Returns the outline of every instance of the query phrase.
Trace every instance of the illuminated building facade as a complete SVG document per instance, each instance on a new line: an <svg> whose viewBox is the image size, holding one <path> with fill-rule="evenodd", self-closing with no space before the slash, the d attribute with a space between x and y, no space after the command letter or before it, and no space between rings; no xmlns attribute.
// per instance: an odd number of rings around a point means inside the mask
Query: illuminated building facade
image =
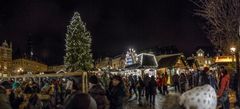
<svg viewBox="0 0 240 109"><path fill-rule="evenodd" d="M12 70L12 46L11 42L9 45L7 42L8 41L4 41L0 47L0 76L5 76L10 75L10 74Z"/></svg>
<svg viewBox="0 0 240 109"><path fill-rule="evenodd" d="M19 59L13 60L13 72L18 75L21 74L25 74L29 72L33 73L44 72L48 70L48 66L45 64L35 61L27 59L21 58Z"/></svg>
<svg viewBox="0 0 240 109"><path fill-rule="evenodd" d="M206 52L201 49L200 49L196 52L196 56L194 56L194 57L198 63L199 67L201 68L205 67L209 67L210 65L214 63L214 62L213 58L208 55L210 54L204 53Z"/></svg>
<svg viewBox="0 0 240 109"><path fill-rule="evenodd" d="M59 72L57 71L65 70L65 66L63 65L60 65L56 66L48 66L48 71Z"/></svg>

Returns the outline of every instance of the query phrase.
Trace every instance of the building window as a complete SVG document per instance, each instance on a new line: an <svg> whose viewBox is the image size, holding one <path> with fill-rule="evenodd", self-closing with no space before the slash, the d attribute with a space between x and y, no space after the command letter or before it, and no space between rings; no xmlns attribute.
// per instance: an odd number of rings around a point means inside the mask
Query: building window
<svg viewBox="0 0 240 109"><path fill-rule="evenodd" d="M7 70L7 66L4 66L4 69Z"/></svg>
<svg viewBox="0 0 240 109"><path fill-rule="evenodd" d="M205 60L205 64L208 64L208 62L209 61Z"/></svg>
<svg viewBox="0 0 240 109"><path fill-rule="evenodd" d="M211 61L209 59L208 64L211 64Z"/></svg>

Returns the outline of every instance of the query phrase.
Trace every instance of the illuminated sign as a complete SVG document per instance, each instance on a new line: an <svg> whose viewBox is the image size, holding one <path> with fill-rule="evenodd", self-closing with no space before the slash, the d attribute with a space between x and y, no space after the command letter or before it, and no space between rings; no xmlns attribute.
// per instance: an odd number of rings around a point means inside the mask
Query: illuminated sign
<svg viewBox="0 0 240 109"><path fill-rule="evenodd" d="M233 60L233 56L217 56L215 62L217 63L221 63L234 62L236 61L235 56Z"/></svg>

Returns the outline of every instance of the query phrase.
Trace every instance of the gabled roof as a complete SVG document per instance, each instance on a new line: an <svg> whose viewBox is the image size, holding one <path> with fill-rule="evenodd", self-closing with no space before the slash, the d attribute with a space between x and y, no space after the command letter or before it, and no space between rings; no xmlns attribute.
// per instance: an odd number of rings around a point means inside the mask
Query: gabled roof
<svg viewBox="0 0 240 109"><path fill-rule="evenodd" d="M198 49L196 53L205 53L202 49Z"/></svg>
<svg viewBox="0 0 240 109"><path fill-rule="evenodd" d="M198 51L200 49L204 51L205 55L210 55L208 56L212 57L216 55L216 49L214 47L210 46L198 46L198 48L197 46L195 50Z"/></svg>
<svg viewBox="0 0 240 109"><path fill-rule="evenodd" d="M158 65L159 68L170 67L174 67L177 63L177 62L180 58L183 63L185 67L186 66L187 67L188 66L185 60L183 55L181 53L179 54L174 54L168 55L158 56L158 63L159 67Z"/></svg>

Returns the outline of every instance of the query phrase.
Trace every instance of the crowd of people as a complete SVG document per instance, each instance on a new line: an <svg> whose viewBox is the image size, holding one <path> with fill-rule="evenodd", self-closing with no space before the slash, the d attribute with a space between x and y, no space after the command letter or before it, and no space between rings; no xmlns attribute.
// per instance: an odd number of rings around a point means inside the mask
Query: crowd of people
<svg viewBox="0 0 240 109"><path fill-rule="evenodd" d="M93 75L89 77L89 92L84 94L81 90L81 77L57 78L47 78L39 80L32 79L15 81L9 80L0 82L0 105L1 109L124 109L124 101L130 102L134 100L138 100L138 103L143 105L154 106L156 102L155 100L157 94L166 95L169 93L169 81L171 81L172 85L174 86L175 92L183 93L195 87L200 86L207 84L211 85L217 93L219 103L223 109L230 109L230 104L228 95L229 93L229 89L237 90L236 80L237 80L234 75L230 80L230 76L225 68L221 66L220 70L213 71L206 68L202 70L181 72L180 74L175 73L170 80L169 75L165 73L158 75L151 75L146 74L142 76L133 75L131 74L127 76L117 75L110 75L106 73L102 75Z"/></svg>

